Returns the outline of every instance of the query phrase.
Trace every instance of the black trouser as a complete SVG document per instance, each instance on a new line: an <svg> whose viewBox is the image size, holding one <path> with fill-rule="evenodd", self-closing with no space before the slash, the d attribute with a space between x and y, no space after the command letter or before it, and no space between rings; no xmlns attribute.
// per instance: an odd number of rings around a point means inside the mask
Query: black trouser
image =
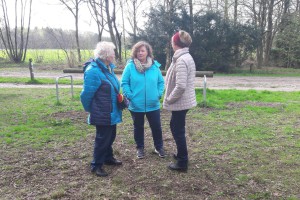
<svg viewBox="0 0 300 200"><path fill-rule="evenodd" d="M188 162L188 154L186 141L185 130L185 125L186 115L188 111L189 110L183 110L181 111L172 111L172 114L170 124L170 128L177 147L177 161L179 166L186 167Z"/></svg>
<svg viewBox="0 0 300 200"><path fill-rule="evenodd" d="M111 125L105 126L99 125L97 126L96 127L96 134L94 146L93 160L91 164L92 169L100 167L102 167L103 163L107 160L109 160L113 158L113 152L112 145L116 137L116 125Z"/></svg>
<svg viewBox="0 0 300 200"><path fill-rule="evenodd" d="M148 112L132 112L131 110L131 115L133 120L134 126L134 138L136 143L136 147L139 148L144 148L144 116L146 115L147 118L151 129L154 145L157 150L163 148L163 144L162 133L160 115L160 109L157 110Z"/></svg>

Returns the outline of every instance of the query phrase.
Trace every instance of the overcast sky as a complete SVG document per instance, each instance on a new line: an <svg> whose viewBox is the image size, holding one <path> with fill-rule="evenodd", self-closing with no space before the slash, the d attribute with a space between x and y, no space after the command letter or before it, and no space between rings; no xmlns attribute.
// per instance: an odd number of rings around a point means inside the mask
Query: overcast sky
<svg viewBox="0 0 300 200"><path fill-rule="evenodd" d="M33 0L32 3L31 29L38 27L43 28L41 27L45 27L69 29L75 30L75 25L74 18L70 11L66 9L66 7L57 3L59 1L49 0ZM81 32L90 31L95 32L97 31L96 27L90 17L88 9L83 7L79 11L80 18L79 19L79 27ZM14 21L14 1L10 0L7 0L8 11L9 13L11 26Z"/></svg>

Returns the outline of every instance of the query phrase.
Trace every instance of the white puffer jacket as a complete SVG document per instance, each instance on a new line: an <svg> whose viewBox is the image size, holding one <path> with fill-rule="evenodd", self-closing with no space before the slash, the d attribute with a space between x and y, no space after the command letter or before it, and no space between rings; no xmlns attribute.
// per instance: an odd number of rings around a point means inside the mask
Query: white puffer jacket
<svg viewBox="0 0 300 200"><path fill-rule="evenodd" d="M166 89L165 90L165 94L163 104L163 108L167 110L173 111L177 111L189 109L197 105L194 85L196 69L194 61L192 57L189 53L189 48L183 48L175 51L172 61L171 65L168 70L166 76L165 85Z"/></svg>

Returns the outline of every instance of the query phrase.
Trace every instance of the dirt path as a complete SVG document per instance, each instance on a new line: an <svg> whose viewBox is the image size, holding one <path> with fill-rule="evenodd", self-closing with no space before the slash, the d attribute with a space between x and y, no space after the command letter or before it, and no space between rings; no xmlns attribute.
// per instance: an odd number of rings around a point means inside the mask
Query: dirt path
<svg viewBox="0 0 300 200"><path fill-rule="evenodd" d="M300 77L247 77L225 76L215 76L212 78L207 78L207 88L212 89L229 89L246 90L251 89L258 90L281 91L300 91ZM84 74L65 74L57 72L36 72L35 75L36 78L54 78L53 85L34 85L12 84L5 84L7 83L0 84L0 88L8 87L19 88L55 88L55 79L60 76L68 75L72 75L73 79L82 79ZM29 77L28 71L26 72L0 72L0 77ZM203 87L204 78L196 77L196 87ZM59 87L70 87L65 85ZM83 86L73 86L81 88Z"/></svg>

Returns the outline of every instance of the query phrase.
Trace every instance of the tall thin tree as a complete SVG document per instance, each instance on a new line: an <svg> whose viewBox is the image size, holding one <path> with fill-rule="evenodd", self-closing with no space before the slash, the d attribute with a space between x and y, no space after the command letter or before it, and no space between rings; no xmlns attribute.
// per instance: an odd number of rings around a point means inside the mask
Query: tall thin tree
<svg viewBox="0 0 300 200"><path fill-rule="evenodd" d="M104 13L104 0L88 0L88 2L89 8L92 14L92 17L96 23L98 32L98 41L100 41L102 40L102 36L104 29L105 25L107 24L106 17Z"/></svg>
<svg viewBox="0 0 300 200"><path fill-rule="evenodd" d="M119 32L116 20L116 4L115 0L109 0L105 0L105 9L107 21L107 23L109 30L110 37L112 41L115 45L116 47L115 52L117 56L117 60L120 62L122 61L121 48L122 50L121 43L122 45L121 39L121 35ZM110 8L110 1L112 2L112 8Z"/></svg>
<svg viewBox="0 0 300 200"><path fill-rule="evenodd" d="M70 11L73 16L75 20L75 32L76 46L78 58L79 63L80 62L82 61L81 56L80 44L79 39L79 10L80 4L84 2L84 0L59 0L61 4L62 4Z"/></svg>

